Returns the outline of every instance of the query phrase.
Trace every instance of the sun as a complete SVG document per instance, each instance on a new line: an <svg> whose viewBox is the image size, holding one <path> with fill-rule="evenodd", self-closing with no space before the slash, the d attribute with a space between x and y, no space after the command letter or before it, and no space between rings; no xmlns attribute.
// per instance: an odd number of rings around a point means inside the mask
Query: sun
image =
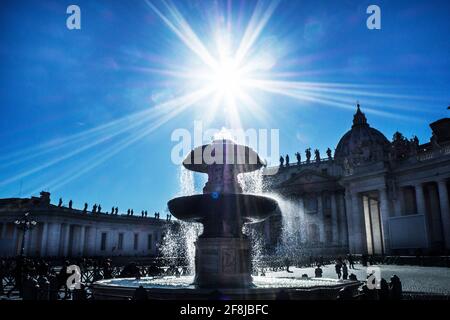
<svg viewBox="0 0 450 320"><path fill-rule="evenodd" d="M245 79L245 75L243 71L239 66L235 59L231 57L227 57L218 61L217 65L212 69L211 76L212 85L215 92L225 97L232 98L236 98L237 96L243 88L244 81Z"/></svg>

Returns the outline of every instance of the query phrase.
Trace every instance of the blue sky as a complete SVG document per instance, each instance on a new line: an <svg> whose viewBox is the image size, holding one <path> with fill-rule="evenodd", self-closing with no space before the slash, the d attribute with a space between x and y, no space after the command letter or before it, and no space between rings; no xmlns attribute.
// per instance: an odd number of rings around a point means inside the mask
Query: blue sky
<svg viewBox="0 0 450 320"><path fill-rule="evenodd" d="M246 91L255 105L251 107L238 101L236 108L242 128L280 129L280 151L291 155L308 147L318 148L324 153L327 147L334 149L340 138L350 127L355 103L359 100L370 124L390 138L397 129L409 138L415 133L423 143L430 138L429 123L448 115L447 107L450 103L450 5L448 1L280 1L177 1L169 2L136 0L128 1L2 1L0 19L0 198L36 195L43 189L50 191L54 203L60 197L73 200L76 207L82 207L84 202L99 203L108 211L114 205L122 209L164 211L167 201L179 192L179 167L171 162L172 132L178 128L192 129L194 120L208 121L206 126L216 128L228 127L230 111L220 104L213 111L211 96L186 105L170 105L202 85L195 76L203 61L185 42L164 23L163 16L180 28L174 10L190 27L214 58L217 30L226 29L233 51L239 46L253 14L256 22L261 21L272 6L267 22L252 45L245 60L268 62L253 76L278 81L276 90L266 83L264 88L252 88ZM366 9L372 3L381 7L382 30L368 30ZM81 30L67 30L66 7L76 3L81 9ZM314 91L301 86L306 83L313 84Z"/></svg>

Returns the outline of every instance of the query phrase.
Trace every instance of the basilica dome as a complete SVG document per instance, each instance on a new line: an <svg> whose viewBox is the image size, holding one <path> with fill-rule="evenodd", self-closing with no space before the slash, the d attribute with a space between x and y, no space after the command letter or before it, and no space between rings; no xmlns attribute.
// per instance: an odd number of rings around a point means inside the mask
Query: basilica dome
<svg viewBox="0 0 450 320"><path fill-rule="evenodd" d="M388 152L390 143L386 137L379 131L370 127L364 113L361 111L359 103L357 106L357 110L354 116L352 128L340 139L335 151L335 159L340 162L348 162L352 165L358 165L365 162L372 162L384 160L387 152Z"/></svg>

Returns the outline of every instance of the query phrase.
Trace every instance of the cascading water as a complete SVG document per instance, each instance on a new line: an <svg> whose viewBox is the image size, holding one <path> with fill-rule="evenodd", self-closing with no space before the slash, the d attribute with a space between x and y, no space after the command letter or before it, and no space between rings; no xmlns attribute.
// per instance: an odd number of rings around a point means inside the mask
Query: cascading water
<svg viewBox="0 0 450 320"><path fill-rule="evenodd" d="M245 225L243 229L243 233L249 237L251 241L252 253L252 257L253 265L254 269L258 269L264 257L264 234L260 230L253 227L249 225ZM264 190L263 186L263 180L262 169L256 171L242 174L238 175L238 180L242 188L244 193L248 193L262 195Z"/></svg>
<svg viewBox="0 0 450 320"><path fill-rule="evenodd" d="M254 172L242 174L237 177L245 193L264 194L273 198L278 202L281 212L282 223L281 230L281 238L276 249L277 256L288 257L293 260L303 254L302 249L302 244L306 235L306 226L302 200L296 201L284 198L275 193L264 193L263 169ZM258 262L264 257L264 236L262 232L250 226L244 227L244 233L251 237L253 253L252 257L253 261Z"/></svg>
<svg viewBox="0 0 450 320"><path fill-rule="evenodd" d="M182 221L178 221L178 228L169 228L165 234L161 248L161 253L164 258L173 259L173 258L184 259L187 264L189 274L193 274L195 271L195 242L200 234L202 233L202 225L198 223L194 223ZM188 196L196 193L195 184L194 173L180 166L179 179L180 192L178 192L178 196Z"/></svg>
<svg viewBox="0 0 450 320"><path fill-rule="evenodd" d="M276 251L277 255L293 259L297 258L303 254L302 247L303 240L306 234L305 217L302 203L298 201L294 201L289 199L284 198L276 194L271 194L272 197L275 198L279 205L282 217L282 222L281 239Z"/></svg>
<svg viewBox="0 0 450 320"><path fill-rule="evenodd" d="M262 169L253 172L245 173L238 175L238 181L240 184L242 188L244 193L261 194L263 193L263 180Z"/></svg>

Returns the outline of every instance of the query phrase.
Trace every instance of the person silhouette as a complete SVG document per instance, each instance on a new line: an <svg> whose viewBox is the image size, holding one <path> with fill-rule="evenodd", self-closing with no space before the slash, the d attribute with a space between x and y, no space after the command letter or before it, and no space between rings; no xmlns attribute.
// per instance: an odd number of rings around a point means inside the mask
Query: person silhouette
<svg viewBox="0 0 450 320"><path fill-rule="evenodd" d="M328 160L332 160L332 152L330 148L328 148L326 152L328 159Z"/></svg>
<svg viewBox="0 0 450 320"><path fill-rule="evenodd" d="M297 163L299 166L301 163L301 155L298 151L295 155L296 155Z"/></svg>
<svg viewBox="0 0 450 320"><path fill-rule="evenodd" d="M345 261L342 265L342 278L343 280L347 280L348 276L348 269L346 264Z"/></svg>
<svg viewBox="0 0 450 320"><path fill-rule="evenodd" d="M316 267L315 272L315 277L317 278L321 278L323 273L323 269L322 271L321 266L320 264Z"/></svg>

